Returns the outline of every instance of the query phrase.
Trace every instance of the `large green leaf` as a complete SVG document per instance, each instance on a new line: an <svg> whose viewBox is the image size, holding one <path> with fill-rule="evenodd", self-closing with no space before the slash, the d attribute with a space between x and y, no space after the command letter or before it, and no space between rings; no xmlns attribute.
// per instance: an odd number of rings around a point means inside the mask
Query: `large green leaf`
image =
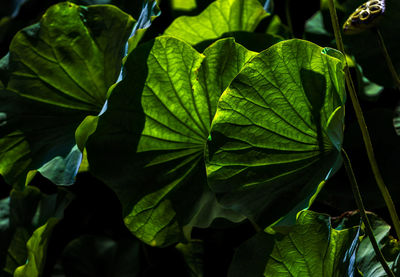
<svg viewBox="0 0 400 277"><path fill-rule="evenodd" d="M215 195L208 190L203 155L211 123L219 96L248 60L255 55L230 39L221 40L211 46L201 54L181 40L170 37L159 37L153 41L137 48L128 57L126 64L126 78L114 88L111 95L108 109L99 119L97 130L89 139L87 149L91 171L115 191L123 204L125 223L136 236L147 243L159 246L167 245L181 239L180 227L187 225L206 225L215 217L233 213L220 206L215 200ZM207 213L202 210L202 203L210 204L206 209L212 207ZM234 214L229 218L239 220L244 218Z"/></svg>
<svg viewBox="0 0 400 277"><path fill-rule="evenodd" d="M334 229L331 224L329 216L309 211L304 211L299 214L296 224L285 234L279 233L272 235L265 233L260 233L239 247L232 262L229 272L229 277L241 276L253 277L260 276L276 276L283 277L287 276L310 277L330 276L334 277L353 276L355 269L355 255L359 242L359 226L341 230Z"/></svg>
<svg viewBox="0 0 400 277"><path fill-rule="evenodd" d="M221 37L224 33L238 31L246 31L250 32L254 31L257 26L263 18L265 18L268 14L258 0L217 0L209 5L203 12L196 16L182 16L176 19L166 30L164 34L173 36L184 40L193 45L197 44L203 41L214 39Z"/></svg>
<svg viewBox="0 0 400 277"><path fill-rule="evenodd" d="M15 36L10 46L9 63L9 78L5 84L6 88L0 92L0 172L5 178L7 182L20 187L24 185L26 173L31 169L38 169L42 174L58 184L72 184L82 156L75 144L74 136L75 130L86 115L99 113L103 106L107 96L107 90L116 80L120 71L125 43L131 32L134 20L114 6L97 6L85 7L66 2L51 7L44 15L39 23L24 29Z"/></svg>
<svg viewBox="0 0 400 277"><path fill-rule="evenodd" d="M342 61L332 56L342 57L339 53L331 49L324 49L307 41L297 40L289 40L277 44L262 52L250 61L232 82L220 98L217 111L213 120L208 147L207 174L211 189L216 192L221 204L258 221L263 227L272 224L290 212L293 221L297 212L308 207L319 187L339 166L341 160L340 153L343 136L344 105L345 95L343 65Z"/></svg>

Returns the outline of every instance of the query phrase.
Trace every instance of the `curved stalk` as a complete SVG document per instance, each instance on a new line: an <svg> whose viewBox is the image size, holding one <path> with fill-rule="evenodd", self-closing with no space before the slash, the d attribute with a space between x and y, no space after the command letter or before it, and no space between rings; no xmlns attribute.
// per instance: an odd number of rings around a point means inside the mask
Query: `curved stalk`
<svg viewBox="0 0 400 277"><path fill-rule="evenodd" d="M400 79L395 69L389 54L386 47L384 40L380 31L376 26L374 29L374 30L378 38L378 41L383 54L385 58L386 63L391 74L394 82L398 90L399 88L400 90Z"/></svg>
<svg viewBox="0 0 400 277"><path fill-rule="evenodd" d="M365 226L365 231L370 240L377 258L381 264L388 276L395 277L394 273L392 271L386 261L382 253L379 248L378 244L374 236L368 217L367 217L365 209L359 189L351 164L350 160L347 154L343 148L342 151L342 155L344 162L345 168L348 175L353 193L356 203L361 215L362 220Z"/></svg>
<svg viewBox="0 0 400 277"><path fill-rule="evenodd" d="M398 239L400 236L400 221L398 216L393 202L389 192L385 184L377 164L372 144L365 120L363 114L361 107L358 100L354 84L351 78L350 72L347 63L344 70L345 72L345 77L347 86L352 103L362 135L371 168L379 189L383 197L390 214L395 231ZM344 47L343 42L341 36L340 29L337 16L336 11L333 0L329 0L328 3L337 46L339 50L345 55Z"/></svg>

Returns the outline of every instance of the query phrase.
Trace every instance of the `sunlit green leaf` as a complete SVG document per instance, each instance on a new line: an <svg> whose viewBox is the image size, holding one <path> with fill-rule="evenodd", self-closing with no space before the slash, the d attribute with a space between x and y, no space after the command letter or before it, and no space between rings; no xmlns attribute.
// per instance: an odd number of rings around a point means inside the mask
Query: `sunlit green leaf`
<svg viewBox="0 0 400 277"><path fill-rule="evenodd" d="M310 277L325 276L353 276L355 268L354 260L357 247L359 243L359 227L339 231L332 228L328 216L305 211L300 214L295 227L287 235L283 236L276 235L274 239L274 247L266 265L264 276L306 276Z"/></svg>
<svg viewBox="0 0 400 277"><path fill-rule="evenodd" d="M299 214L296 225L289 229L288 233L278 233L274 235L270 235L266 233L260 233L255 236L240 246L236 253L230 268L229 277L244 276L251 277L264 276L268 277L272 276L287 277L295 276L304 277L311 277L330 276L334 277L353 276L355 269L355 255L359 242L359 226L341 230L334 229L331 224L329 216L309 211L304 211Z"/></svg>
<svg viewBox="0 0 400 277"><path fill-rule="evenodd" d="M197 6L196 0L171 0L171 6L173 10L177 10L188 11L195 9Z"/></svg>
<svg viewBox="0 0 400 277"><path fill-rule="evenodd" d="M59 219L54 218L50 218L48 222L44 225L40 227L33 233L32 237L28 240L27 245L28 254L26 264L21 266L16 269L14 273L14 277L23 277L28 276L33 277L37 277L41 276L44 268L46 257L46 253L50 237L53 230Z"/></svg>
<svg viewBox="0 0 400 277"><path fill-rule="evenodd" d="M300 40L290 40L276 44L252 59L237 76L220 98L217 111L213 120L208 147L207 171L209 184L223 206L233 209L259 222L265 228L290 212L293 221L297 212L308 207L313 195L320 189L319 185L340 167L340 149L343 138L343 125L344 115L343 108L345 97L343 65L342 61L332 56L337 56L339 52L322 48L312 43Z"/></svg>
<svg viewBox="0 0 400 277"><path fill-rule="evenodd" d="M154 41L139 47L130 54L126 62L126 78L115 87L111 95L108 110L99 120L96 132L88 140L88 157L92 173L107 183L116 192L124 207L124 220L129 229L139 238L149 244L162 246L173 243L182 238L181 227L187 225L195 226L207 222L227 210L216 203L214 194L207 189L204 162L204 149L209 133L210 124L215 112L218 98L246 62L255 55L229 38L217 42L200 54L183 41L170 37L159 37ZM206 216L199 205L205 203L213 203L210 216ZM235 221L244 218L231 212Z"/></svg>
<svg viewBox="0 0 400 277"><path fill-rule="evenodd" d="M186 16L182 16L176 19L166 30L164 34L173 36L184 40L193 45L201 42L207 40L215 39L221 37L224 33L238 31L254 31L257 26L263 18L265 18L268 14L258 0L217 0L208 6L201 14L192 17Z"/></svg>

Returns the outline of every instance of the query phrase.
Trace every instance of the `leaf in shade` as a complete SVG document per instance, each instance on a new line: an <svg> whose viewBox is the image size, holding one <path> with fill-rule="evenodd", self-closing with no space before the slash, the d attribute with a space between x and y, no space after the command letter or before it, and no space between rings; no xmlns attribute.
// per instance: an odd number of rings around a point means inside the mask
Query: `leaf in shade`
<svg viewBox="0 0 400 277"><path fill-rule="evenodd" d="M123 206L125 224L138 238L151 245L165 246L182 239L181 227L187 225L194 226L208 224L212 219L203 213L202 203L215 203L211 214L216 217L229 215L233 221L243 220L243 217L218 205L215 200L215 196L207 187L204 163L204 149L219 96L241 69L245 63L255 55L230 39L220 40L200 54L183 41L170 37L158 37L152 42L139 46L129 55L125 64L127 77L113 89L107 110L99 119L97 130L88 140L87 150L91 172L111 187L117 194Z"/></svg>
<svg viewBox="0 0 400 277"><path fill-rule="evenodd" d="M266 17L268 14L258 0L217 0L209 5L203 12L196 16L182 16L178 18L165 30L164 34L176 37L182 39L191 44L194 45L206 40L215 39L221 37L224 33L238 31L244 31L253 32L262 19Z"/></svg>
<svg viewBox="0 0 400 277"><path fill-rule="evenodd" d="M86 115L98 114L106 100L108 88L116 81L120 70L124 46L133 26L134 20L114 6L98 6L84 7L66 2L50 7L39 23L24 29L15 36L11 44L8 60L9 78L2 79L6 89L0 90L0 172L9 183L21 188L25 182L26 173L32 169L36 169L55 183L65 185L73 183L82 155L75 145L74 131Z"/></svg>
<svg viewBox="0 0 400 277"><path fill-rule="evenodd" d="M354 276L355 266L355 254L359 245L359 226L346 229L336 230L331 224L329 216L309 211L304 211L298 214L296 225L288 229L286 233L279 233L272 235L265 233L260 233L255 236L240 246L236 252L228 274L229 277L244 276L249 277L268 276L305 276L309 277L332 276L336 277L349 276Z"/></svg>
<svg viewBox="0 0 400 277"><path fill-rule="evenodd" d="M263 227L273 224L289 213L292 222L300 210L307 208L326 179L339 168L341 161L340 151L343 138L344 108L345 95L343 65L342 61L334 56L338 55L337 51L322 48L309 42L300 40L290 40L276 44L252 59L240 72L220 98L217 111L213 120L208 146L207 173L210 187L217 195L219 202L224 206L243 214L256 221Z"/></svg>
<svg viewBox="0 0 400 277"><path fill-rule="evenodd" d="M128 42L128 52L125 53L125 55L131 52L138 44L143 37L146 31L157 17L160 16L161 12L159 8L156 0L147 0L142 3L141 11L137 21L133 29Z"/></svg>
<svg viewBox="0 0 400 277"><path fill-rule="evenodd" d="M70 242L63 251L61 258L63 268L66 276L102 276L106 277L119 276L131 276L129 277L139 276L140 264L139 254L140 250L140 242L135 239L125 239L117 241L107 237L84 235Z"/></svg>
<svg viewBox="0 0 400 277"><path fill-rule="evenodd" d="M9 212L8 216L9 226L5 233L0 233L1 236L0 241L7 241L4 245L0 243L0 250L4 248L8 250L6 253L0 252L0 264L5 272L12 274L17 267L26 264L27 252L26 244L29 239L35 230L41 226L45 225L50 218L59 219L63 218L64 211L71 201L72 197L67 191L60 189L57 194L47 195L42 193L35 187L28 186L24 191L12 191L10 196L9 205Z"/></svg>
<svg viewBox="0 0 400 277"><path fill-rule="evenodd" d="M181 253L182 254L188 268L189 273L191 277L203 277L204 275L203 263L204 257L204 248L203 241L199 240L191 240L190 242L183 244L185 243L180 243L176 245L176 249L178 249Z"/></svg>
<svg viewBox="0 0 400 277"><path fill-rule="evenodd" d="M399 274L400 270L399 260L400 256L400 243L388 234L392 226L389 225L375 214L370 213L368 216L374 235L381 250L389 266L395 274ZM363 277L383 277L388 275L377 258L374 250L368 236L365 235L359 246L357 253L357 258L356 260L358 269L363 273Z"/></svg>

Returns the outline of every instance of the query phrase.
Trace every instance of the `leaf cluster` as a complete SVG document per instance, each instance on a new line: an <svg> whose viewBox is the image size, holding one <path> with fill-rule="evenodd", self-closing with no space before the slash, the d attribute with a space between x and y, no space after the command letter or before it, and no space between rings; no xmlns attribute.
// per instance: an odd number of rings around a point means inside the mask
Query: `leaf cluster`
<svg viewBox="0 0 400 277"><path fill-rule="evenodd" d="M347 96L345 76L346 66L350 69L363 108L378 163L396 205L399 191L397 163L400 144L398 135L399 121L396 114L398 95L386 64L376 62L384 59L373 32L369 30L344 39L346 54L337 50L329 16L328 1L311 1L308 12L300 13L298 1L247 0L185 1L180 0L112 1L26 1L7 1L2 7L0 17L0 173L0 276L157 276L168 274L179 276L387 276L365 232L342 165L342 147L350 154L367 208L375 212L368 214L376 240L390 268L397 275L400 248L388 222L389 218L370 169L356 118ZM386 0L387 11L379 24L396 71L400 65L397 49L397 0ZM341 25L362 1L337 1L336 5Z"/></svg>

